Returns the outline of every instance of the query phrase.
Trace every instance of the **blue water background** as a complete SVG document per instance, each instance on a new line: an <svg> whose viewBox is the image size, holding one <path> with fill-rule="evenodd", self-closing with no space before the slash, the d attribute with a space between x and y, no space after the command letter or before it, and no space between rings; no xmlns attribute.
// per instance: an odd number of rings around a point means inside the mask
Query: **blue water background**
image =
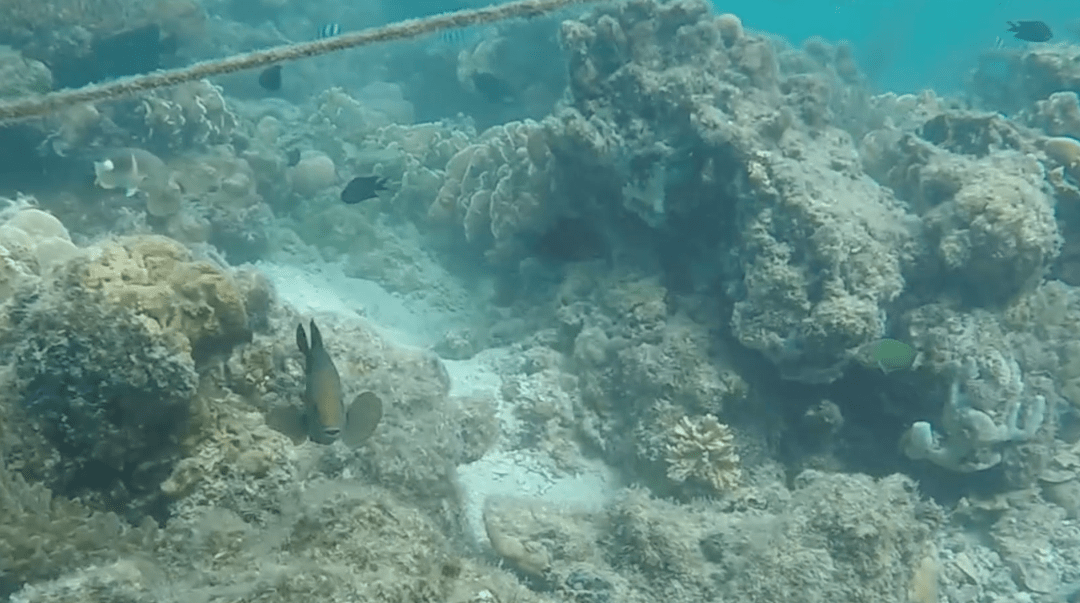
<svg viewBox="0 0 1080 603"><path fill-rule="evenodd" d="M1066 30L1066 25L1080 20L1080 0L713 0L717 11L733 13L740 17L746 27L781 36L796 45L815 35L830 41L846 40L854 45L860 64L880 91L915 92L927 88L943 92L955 92L961 88L965 76L974 66L978 53L993 46L999 36L1008 46L1019 47L1026 43L1014 40L1006 31L1006 21L1043 20L1055 33L1051 42L1078 42L1077 38Z"/></svg>

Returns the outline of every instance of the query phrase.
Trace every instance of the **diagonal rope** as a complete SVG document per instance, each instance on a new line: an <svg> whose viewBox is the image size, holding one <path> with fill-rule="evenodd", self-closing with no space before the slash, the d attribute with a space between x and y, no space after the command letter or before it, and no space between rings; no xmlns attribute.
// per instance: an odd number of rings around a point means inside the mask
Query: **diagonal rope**
<svg viewBox="0 0 1080 603"><path fill-rule="evenodd" d="M515 18L529 18L553 12L568 6L596 2L600 0L520 0L504 4L403 21L376 28L342 34L335 37L277 47L233 56L218 60L201 62L187 67L120 79L105 83L0 102L0 124L45 115L77 104L119 98L159 88L171 86L212 76L227 74L277 63L322 55L346 49L390 41L412 38L443 30L490 23Z"/></svg>

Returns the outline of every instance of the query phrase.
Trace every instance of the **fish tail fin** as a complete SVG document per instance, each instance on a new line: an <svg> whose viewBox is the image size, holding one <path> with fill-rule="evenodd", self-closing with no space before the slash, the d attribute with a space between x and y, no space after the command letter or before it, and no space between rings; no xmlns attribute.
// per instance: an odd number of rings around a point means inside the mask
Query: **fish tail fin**
<svg viewBox="0 0 1080 603"><path fill-rule="evenodd" d="M382 417L383 409L381 399L371 391L360 393L354 399L347 412L345 427L341 435L341 439L345 445L351 448L357 447L373 434Z"/></svg>
<svg viewBox="0 0 1080 603"><path fill-rule="evenodd" d="M302 323L298 325L296 332L296 341L299 349L306 358L310 349L308 343L307 337L302 324Z"/></svg>

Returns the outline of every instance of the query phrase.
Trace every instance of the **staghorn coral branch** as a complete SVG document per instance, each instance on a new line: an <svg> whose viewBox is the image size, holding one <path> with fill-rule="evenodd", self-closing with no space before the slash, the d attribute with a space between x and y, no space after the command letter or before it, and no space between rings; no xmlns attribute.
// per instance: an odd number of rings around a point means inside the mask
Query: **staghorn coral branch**
<svg viewBox="0 0 1080 603"><path fill-rule="evenodd" d="M413 19L320 40L282 46L195 64L187 67L116 80L111 82L0 103L0 124L45 115L76 104L113 99L213 76L227 74L272 64L322 55L346 49L394 40L412 38L447 29L464 27L516 18L527 18L549 13L571 5L595 2L600 0L519 0L515 2L471 10L465 10L419 19Z"/></svg>

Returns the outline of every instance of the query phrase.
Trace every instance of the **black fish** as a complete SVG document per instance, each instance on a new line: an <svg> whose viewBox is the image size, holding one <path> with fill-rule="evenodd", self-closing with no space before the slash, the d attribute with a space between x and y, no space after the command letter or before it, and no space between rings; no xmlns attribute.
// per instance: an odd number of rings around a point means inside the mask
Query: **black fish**
<svg viewBox="0 0 1080 603"><path fill-rule="evenodd" d="M281 65L272 65L261 72L258 78L259 85L266 90L271 91L276 91L280 89L282 84L281 74L282 70Z"/></svg>
<svg viewBox="0 0 1080 603"><path fill-rule="evenodd" d="M1011 32L1015 32L1014 38L1025 41L1032 42L1044 42L1050 40L1053 34L1050 28L1043 21L1022 21L1014 22L1010 21L1006 23L1011 27L1006 31Z"/></svg>
<svg viewBox="0 0 1080 603"><path fill-rule="evenodd" d="M515 95L513 90L506 81L488 72L478 72L473 74L472 78L473 84L477 92L481 95L489 102L495 104L513 102Z"/></svg>
<svg viewBox="0 0 1080 603"><path fill-rule="evenodd" d="M301 158L301 153L300 149L296 148L292 148L286 153L287 165L288 167L292 167L298 164Z"/></svg>
<svg viewBox="0 0 1080 603"><path fill-rule="evenodd" d="M341 200L347 204L356 204L368 199L376 197L378 192L386 190L386 180L378 176L362 176L353 178L345 187L341 193Z"/></svg>

